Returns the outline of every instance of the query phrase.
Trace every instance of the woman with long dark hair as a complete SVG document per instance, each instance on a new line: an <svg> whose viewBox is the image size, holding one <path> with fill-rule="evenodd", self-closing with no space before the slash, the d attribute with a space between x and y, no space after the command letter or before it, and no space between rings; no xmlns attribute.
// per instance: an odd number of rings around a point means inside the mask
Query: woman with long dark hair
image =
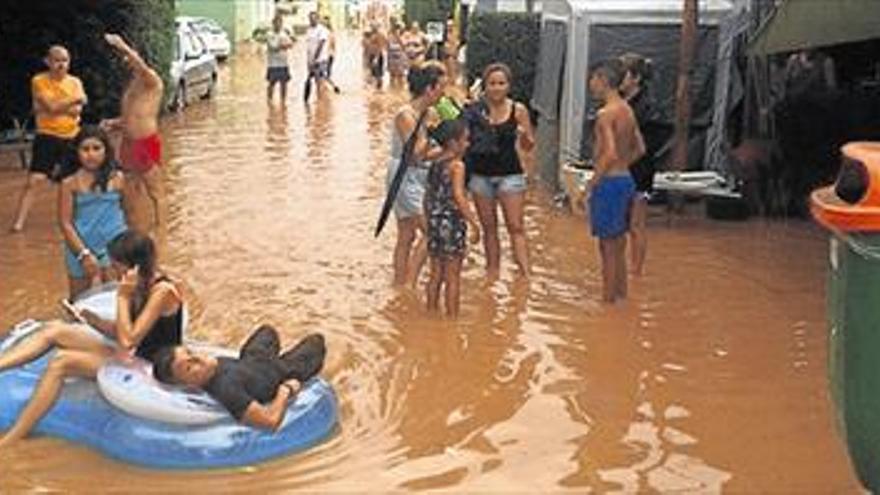
<svg viewBox="0 0 880 495"><path fill-rule="evenodd" d="M525 193L527 186L524 168L517 148L528 151L534 147L535 143L528 111L525 106L509 97L513 75L509 67L501 63L492 63L483 72L483 97L475 107L480 125L472 126L471 145L465 158L470 173L469 188L473 195L482 227L488 279L493 280L500 275L500 245L498 233L498 205L500 204L511 241L514 258L521 275L526 276L530 273L527 242L524 227L524 213Z"/></svg>
<svg viewBox="0 0 880 495"><path fill-rule="evenodd" d="M108 136L96 126L85 126L73 141L77 171L63 180L58 195L58 223L64 239L64 252L69 281L69 291L71 299L96 283L109 282L113 277L106 245L126 229L126 220L123 205L123 194L125 190L125 178L118 168Z"/></svg>
<svg viewBox="0 0 880 495"><path fill-rule="evenodd" d="M82 377L94 379L101 366L119 351L150 359L157 350L168 345L179 345L182 339L183 311L184 304L178 285L161 272L156 263L156 251L153 241L147 236L128 230L119 235L109 243L108 252L114 267L121 275L117 291L116 321L107 321L88 311L80 311L68 306L77 323L57 321L48 323L35 334L0 355L0 372L32 361L54 347L58 350L49 364L30 401L21 412L16 422L0 440L0 450L29 433L33 427L54 404L67 377ZM115 340L115 346L81 328L85 323Z"/></svg>

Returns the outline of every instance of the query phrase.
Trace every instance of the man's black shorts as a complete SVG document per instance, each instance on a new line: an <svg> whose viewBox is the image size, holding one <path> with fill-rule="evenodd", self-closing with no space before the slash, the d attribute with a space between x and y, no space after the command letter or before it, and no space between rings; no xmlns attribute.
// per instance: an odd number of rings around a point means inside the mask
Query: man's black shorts
<svg viewBox="0 0 880 495"><path fill-rule="evenodd" d="M29 170L32 173L41 173L53 180L59 182L76 171L73 146L73 140L45 134L37 133L32 144L32 157Z"/></svg>
<svg viewBox="0 0 880 495"><path fill-rule="evenodd" d="M268 67L266 75L266 80L270 82L288 82L291 78L288 67Z"/></svg>

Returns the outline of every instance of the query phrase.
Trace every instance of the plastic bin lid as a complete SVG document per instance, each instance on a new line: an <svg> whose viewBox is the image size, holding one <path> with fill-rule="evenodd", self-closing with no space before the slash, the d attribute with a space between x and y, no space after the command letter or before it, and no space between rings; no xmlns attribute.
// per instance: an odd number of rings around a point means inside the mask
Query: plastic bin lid
<svg viewBox="0 0 880 495"><path fill-rule="evenodd" d="M810 202L811 212L813 216L819 223L832 230L870 232L880 232L880 143L872 142L853 142L842 146L841 151L845 161L849 160L864 165L869 177L867 189L862 198L854 204L847 203L836 194L833 186L818 189L811 194Z"/></svg>
<svg viewBox="0 0 880 495"><path fill-rule="evenodd" d="M820 224L832 230L868 232L880 232L880 206L856 205L851 205L843 201L835 194L833 186L829 186L814 191L811 196L810 206L812 215Z"/></svg>

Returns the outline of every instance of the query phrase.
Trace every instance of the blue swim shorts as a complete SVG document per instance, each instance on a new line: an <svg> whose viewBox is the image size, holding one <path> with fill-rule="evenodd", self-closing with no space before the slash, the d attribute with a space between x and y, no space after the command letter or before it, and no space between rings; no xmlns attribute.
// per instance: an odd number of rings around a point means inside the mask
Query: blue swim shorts
<svg viewBox="0 0 880 495"><path fill-rule="evenodd" d="M600 179L589 196L588 204L592 234L601 239L615 238L626 233L629 226L629 215L631 204L635 194L635 183L630 174L622 175L606 176Z"/></svg>

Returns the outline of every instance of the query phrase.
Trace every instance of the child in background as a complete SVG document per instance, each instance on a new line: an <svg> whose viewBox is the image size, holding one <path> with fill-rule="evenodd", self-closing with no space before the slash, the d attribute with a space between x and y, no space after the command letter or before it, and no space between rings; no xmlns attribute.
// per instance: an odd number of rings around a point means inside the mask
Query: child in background
<svg viewBox="0 0 880 495"><path fill-rule="evenodd" d="M593 235L598 238L601 257L603 284L603 301L612 303L627 296L626 242L631 204L635 193L635 183L630 173L630 166L645 154L645 146L634 113L619 92L625 69L620 59L613 59L601 63L590 70L588 84L591 96L602 104L593 128L594 174L587 184L589 216Z"/></svg>
<svg viewBox="0 0 880 495"><path fill-rule="evenodd" d="M469 144L467 126L463 119L447 120L439 125L444 128L438 135L443 149L439 157L432 162L428 175L424 205L427 222L428 251L430 258L430 277L427 287L427 307L430 312L439 311L439 297L441 288L445 289L446 314L454 318L458 316L460 303L460 274L467 241L468 223L471 229L471 243L479 242L479 225L466 197L464 154Z"/></svg>
<svg viewBox="0 0 880 495"><path fill-rule="evenodd" d="M122 202L122 192L124 188L124 176L118 169L107 135L96 126L85 126L74 139L75 159L78 170L62 182L59 192L58 222L64 239L64 251L69 280L69 290L71 299L91 286L114 279L107 250L109 242L127 229Z"/></svg>

